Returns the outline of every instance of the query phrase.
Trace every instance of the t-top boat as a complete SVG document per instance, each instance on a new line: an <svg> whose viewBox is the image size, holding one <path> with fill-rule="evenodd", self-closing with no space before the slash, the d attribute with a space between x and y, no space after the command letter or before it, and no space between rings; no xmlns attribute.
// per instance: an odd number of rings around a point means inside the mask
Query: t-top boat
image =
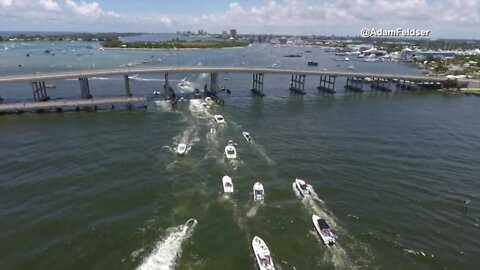
<svg viewBox="0 0 480 270"><path fill-rule="evenodd" d="M225 175L225 176L222 177L223 189L225 193L233 193L234 191L233 183L231 178L230 177Z"/></svg>
<svg viewBox="0 0 480 270"><path fill-rule="evenodd" d="M243 131L242 134L246 140L246 141L251 142L252 140L252 139L249 132Z"/></svg>
<svg viewBox="0 0 480 270"><path fill-rule="evenodd" d="M253 198L255 202L263 202L264 200L264 196L265 194L263 185L259 182L256 182L253 187Z"/></svg>
<svg viewBox="0 0 480 270"><path fill-rule="evenodd" d="M180 155L185 155L187 147L186 144L180 143L177 147L177 154Z"/></svg>
<svg viewBox="0 0 480 270"><path fill-rule="evenodd" d="M225 124L225 121L223 116L221 115L214 115L214 119L216 123L221 124Z"/></svg>
<svg viewBox="0 0 480 270"><path fill-rule="evenodd" d="M312 186L306 183L304 180L296 178L294 183L295 187L299 192L302 196L302 197L306 197L311 195Z"/></svg>
<svg viewBox="0 0 480 270"><path fill-rule="evenodd" d="M225 148L225 154L227 159L236 159L237 157L236 149L232 140L229 140L227 146Z"/></svg>
<svg viewBox="0 0 480 270"><path fill-rule="evenodd" d="M252 241L252 245L255 255L256 260L260 270L273 270L275 269L272 257L269 248L261 238L257 236L255 236Z"/></svg>
<svg viewBox="0 0 480 270"><path fill-rule="evenodd" d="M327 223L325 219L323 219L316 215L312 215L312 221L314 225L316 230L322 239L325 245L329 246L333 246L335 244L337 236L331 231L330 227Z"/></svg>

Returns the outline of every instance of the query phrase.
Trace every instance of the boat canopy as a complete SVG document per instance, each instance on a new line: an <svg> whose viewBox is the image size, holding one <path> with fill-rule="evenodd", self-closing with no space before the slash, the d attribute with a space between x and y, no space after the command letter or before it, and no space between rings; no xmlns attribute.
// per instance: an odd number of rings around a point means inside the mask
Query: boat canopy
<svg viewBox="0 0 480 270"><path fill-rule="evenodd" d="M324 230L322 229L330 229L329 225L327 223L324 219L319 219L318 222L318 224L320 228L320 229Z"/></svg>

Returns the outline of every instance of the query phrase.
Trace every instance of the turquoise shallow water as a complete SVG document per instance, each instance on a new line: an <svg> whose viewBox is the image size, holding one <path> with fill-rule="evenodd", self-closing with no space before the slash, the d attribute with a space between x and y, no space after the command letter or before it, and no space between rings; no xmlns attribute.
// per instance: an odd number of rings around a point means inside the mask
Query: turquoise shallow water
<svg viewBox="0 0 480 270"><path fill-rule="evenodd" d="M197 101L181 102L174 112L151 102L146 110L130 110L48 114L2 115L0 122L0 263L4 269L166 269L217 269L256 269L250 242L255 235L262 237L270 247L277 267L284 269L475 269L480 260L475 256L479 249L479 160L480 138L479 99L471 97L443 95L431 92L367 92L359 94L340 91L335 97L319 95L314 88L317 78L307 78L307 95L302 98L287 93L288 77L265 76L265 99L252 98L248 90L252 78L246 75L222 74L233 94L226 97L226 105L204 112ZM293 67L302 65L305 59L288 62L280 56L295 49L256 47L237 50L220 50L165 52L142 52L92 51L80 47L75 49L97 60L96 66L116 66L143 59L151 54L167 59L155 64L216 64L247 63L265 65L278 61ZM314 232L310 216L315 213L325 216L340 235L337 248L329 249L322 244ZM93 96L121 93L122 81L116 78L92 79ZM396 63L355 63L357 69L413 74L417 71ZM315 188L319 200L300 200L291 188L295 177L307 179ZM21 72L12 70L27 49L19 46L2 52L2 74ZM136 94L148 94L162 83L157 75L149 75L131 83ZM0 95L8 99L30 98L28 84L1 85ZM78 81L62 81L49 93L53 98L79 95ZM239 161L233 164L226 162L222 155L226 141L231 138L238 142ZM213 113L223 113L228 124L213 137L207 136ZM252 185L260 180L266 188L265 205L254 205L251 199ZM236 191L229 198L221 195L221 177L226 174L233 178ZM339 68L327 53L314 51L312 56L324 60L322 68ZM180 142L187 142L191 147L186 157L179 158L172 150ZM198 224L191 233L182 233L183 225L189 218L197 218ZM175 79L188 75L189 80L200 86L208 79L202 75L179 74ZM241 136L242 129L250 131L256 143L250 145ZM38 59L45 69L64 69L68 67L51 67ZM34 44L40 53L50 44ZM54 61L65 66L69 59ZM57 44L61 49L72 44Z"/></svg>

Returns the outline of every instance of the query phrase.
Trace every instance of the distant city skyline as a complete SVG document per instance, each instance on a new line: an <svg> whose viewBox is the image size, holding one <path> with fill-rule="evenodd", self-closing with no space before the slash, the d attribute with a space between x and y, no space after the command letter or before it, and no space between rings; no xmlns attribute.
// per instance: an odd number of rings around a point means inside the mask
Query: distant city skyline
<svg viewBox="0 0 480 270"><path fill-rule="evenodd" d="M194 0L158 1L138 0L134 1L116 0L0 0L0 31L53 31L96 32L146 32L157 33L189 30L195 32L201 29L211 33L221 33L235 28L239 34L271 34L359 36L362 28L374 28L395 29L399 27L431 30L430 38L453 38L480 39L480 1L476 0L312 0L254 0L238 1L224 0L202 1Z"/></svg>

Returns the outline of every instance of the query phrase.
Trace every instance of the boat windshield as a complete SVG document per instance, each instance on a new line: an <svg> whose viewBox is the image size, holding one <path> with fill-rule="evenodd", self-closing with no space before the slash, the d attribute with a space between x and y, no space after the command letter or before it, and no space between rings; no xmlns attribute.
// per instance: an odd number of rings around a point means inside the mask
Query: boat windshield
<svg viewBox="0 0 480 270"><path fill-rule="evenodd" d="M232 184L229 182L228 182L224 185L227 187L232 187Z"/></svg>
<svg viewBox="0 0 480 270"><path fill-rule="evenodd" d="M259 190L256 190L255 193L257 195L263 195L263 191Z"/></svg>
<svg viewBox="0 0 480 270"><path fill-rule="evenodd" d="M232 149L228 149L230 150L227 150L227 152L230 156L231 155L235 154L235 151Z"/></svg>

